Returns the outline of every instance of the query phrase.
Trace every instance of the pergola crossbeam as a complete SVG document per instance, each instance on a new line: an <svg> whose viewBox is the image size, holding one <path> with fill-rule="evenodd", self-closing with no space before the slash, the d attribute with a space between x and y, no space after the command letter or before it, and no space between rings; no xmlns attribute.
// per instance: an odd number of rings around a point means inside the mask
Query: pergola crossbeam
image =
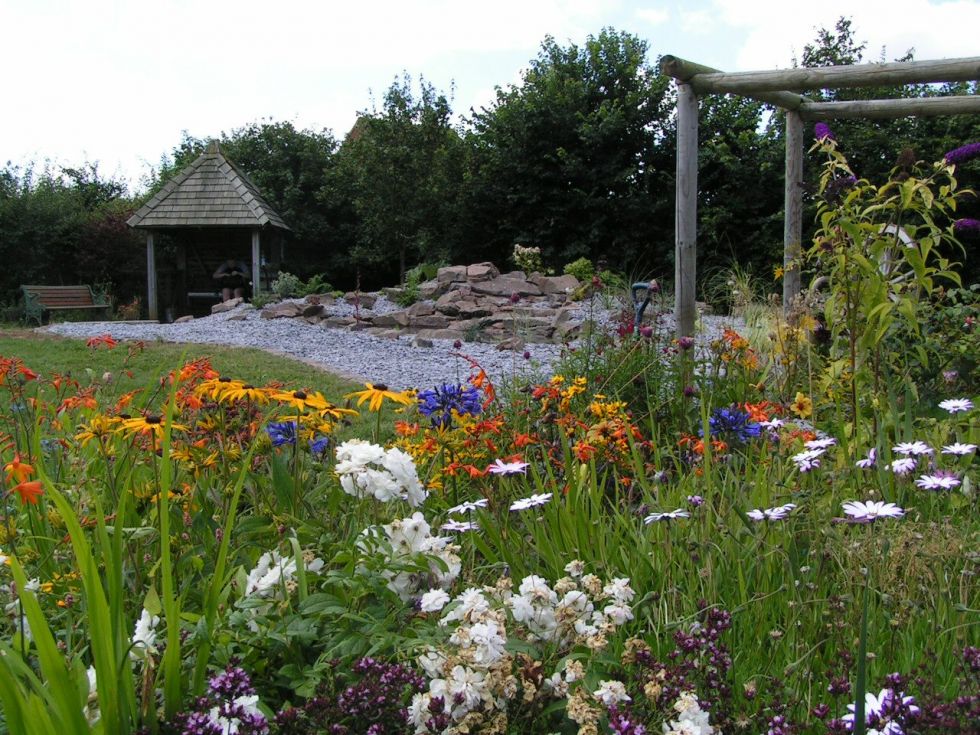
<svg viewBox="0 0 980 735"><path fill-rule="evenodd" d="M660 65L661 72L674 78L679 82L690 82L696 93L702 92L698 86L699 80L705 77L725 73L713 68L698 64L673 56L668 55L661 57ZM794 110L799 108L805 100L801 95L783 91L771 91L752 96L759 100L786 109Z"/></svg>
<svg viewBox="0 0 980 735"><path fill-rule="evenodd" d="M980 113L980 95L943 97L848 101L817 103L808 103L801 106L799 111L804 120L839 119L865 118L870 119L891 119L910 116L935 116Z"/></svg>
<svg viewBox="0 0 980 735"><path fill-rule="evenodd" d="M759 93L782 91L796 91L900 85L922 83L961 82L980 79L980 56L957 59L865 64L818 68L799 68L783 70L738 72L698 71L695 78L687 78L699 92L728 93L757 97Z"/></svg>

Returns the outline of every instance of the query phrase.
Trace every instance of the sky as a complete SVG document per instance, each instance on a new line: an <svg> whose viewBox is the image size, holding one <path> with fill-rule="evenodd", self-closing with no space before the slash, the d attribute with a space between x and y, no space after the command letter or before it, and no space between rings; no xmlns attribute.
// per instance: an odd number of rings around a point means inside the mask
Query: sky
<svg viewBox="0 0 980 735"><path fill-rule="evenodd" d="M461 116L492 103L495 88L516 84L548 34L561 44L580 43L606 26L633 34L649 42L651 64L667 53L727 71L789 68L821 27L832 29L840 16L851 18L858 41L867 43L865 61L893 60L913 48L917 60L980 56L980 0L684 0L496 0L492 3L461 0L323 0L260 2L249 0L0 0L0 46L5 52L0 121L0 165L73 166L97 162L100 174L126 181L134 192L185 133L204 139L262 120L289 121L299 128L328 129L342 139L360 112L379 107L385 91L404 71L452 95L454 111Z"/></svg>

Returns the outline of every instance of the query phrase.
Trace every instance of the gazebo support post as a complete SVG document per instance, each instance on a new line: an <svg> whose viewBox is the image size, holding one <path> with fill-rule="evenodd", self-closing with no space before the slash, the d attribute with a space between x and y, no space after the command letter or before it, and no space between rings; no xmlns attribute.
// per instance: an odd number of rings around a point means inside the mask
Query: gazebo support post
<svg viewBox="0 0 980 735"><path fill-rule="evenodd" d="M148 318L151 320L158 320L157 276L155 258L154 233L148 230L146 244L147 266L147 298Z"/></svg>
<svg viewBox="0 0 980 735"><path fill-rule="evenodd" d="M254 227L251 231L251 261L252 283L252 294L253 298L261 291L260 270L260 260L261 256L260 239L260 230Z"/></svg>
<svg viewBox="0 0 980 735"><path fill-rule="evenodd" d="M783 298L783 307L784 315L789 321L797 310L799 297L801 290L802 226L803 164L804 150L802 118L797 111L786 111L785 161Z"/></svg>
<svg viewBox="0 0 980 735"><path fill-rule="evenodd" d="M695 289L696 267L698 116L698 100L690 84L677 82L677 143L675 217L675 303L676 333L678 337L693 336L695 321Z"/></svg>

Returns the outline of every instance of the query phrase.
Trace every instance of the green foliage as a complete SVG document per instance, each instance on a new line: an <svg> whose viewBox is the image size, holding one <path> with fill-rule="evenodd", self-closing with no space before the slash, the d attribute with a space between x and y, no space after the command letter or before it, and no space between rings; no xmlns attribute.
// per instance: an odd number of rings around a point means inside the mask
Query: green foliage
<svg viewBox="0 0 980 735"><path fill-rule="evenodd" d="M564 274L575 276L581 282L590 281L595 273L595 266L589 258L582 257L565 265L563 269Z"/></svg>
<svg viewBox="0 0 980 735"><path fill-rule="evenodd" d="M705 276L704 292L706 301L719 313L728 313L744 318L749 307L757 302L762 292L761 284L751 271L735 262L727 267L717 269Z"/></svg>
<svg viewBox="0 0 980 735"><path fill-rule="evenodd" d="M0 275L0 300L11 301L16 299L19 285L29 283L60 285L104 283L116 297L127 297L142 290L145 282L145 256L141 251L139 238L124 223L133 211L133 204L125 198L125 187L111 178L101 177L95 164L87 164L83 168L56 170L49 168L37 170L31 165L24 169L8 165L0 171L0 258L11 266Z"/></svg>
<svg viewBox="0 0 980 735"><path fill-rule="evenodd" d="M832 336L829 364L823 383L826 391L841 391L856 431L875 406L888 402L895 385L906 385L915 397L917 387L913 381L912 360L927 366L929 356L922 345L919 306L938 298L944 286L960 284L960 278L945 253L954 242L950 228L939 225L956 210L957 201L970 192L958 190L952 167L941 163L926 177L917 169L896 169L887 183L878 188L865 179L857 180L834 139L826 136L814 146L828 157L821 176L820 229L807 256L819 273L829 277L829 292L823 314Z"/></svg>
<svg viewBox="0 0 980 735"><path fill-rule="evenodd" d="M920 301L916 311L916 321L921 331L921 345L925 359L920 360L916 352L908 355L912 378L917 385L926 386L936 393L954 395L964 387L969 394L975 392L980 384L980 284L975 283L967 288L953 288L938 291L936 299Z"/></svg>
<svg viewBox="0 0 980 735"><path fill-rule="evenodd" d="M329 282L325 280L325 274L315 274L299 286L297 296L304 296L330 293L335 290Z"/></svg>
<svg viewBox="0 0 980 735"><path fill-rule="evenodd" d="M300 295L302 282L298 277L290 273L280 271L272 282L271 287L272 291L281 299Z"/></svg>
<svg viewBox="0 0 980 735"><path fill-rule="evenodd" d="M438 270L444 264L421 263L406 272L404 282L395 300L399 305L407 307L416 302L420 299L420 285L426 281L435 278Z"/></svg>

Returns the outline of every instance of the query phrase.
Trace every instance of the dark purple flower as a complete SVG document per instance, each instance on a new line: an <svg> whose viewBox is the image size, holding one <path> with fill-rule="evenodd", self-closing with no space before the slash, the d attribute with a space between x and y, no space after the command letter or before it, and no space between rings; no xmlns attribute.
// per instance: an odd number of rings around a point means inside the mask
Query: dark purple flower
<svg viewBox="0 0 980 735"><path fill-rule="evenodd" d="M689 336L682 336L677 341L679 347L684 350L687 350L694 346L695 342L694 338Z"/></svg>
<svg viewBox="0 0 980 735"><path fill-rule="evenodd" d="M944 157L944 162L948 165L955 165L964 163L980 155L980 142L975 142L952 150L946 153Z"/></svg>
<svg viewBox="0 0 980 735"><path fill-rule="evenodd" d="M963 218L955 221L953 225L954 232L958 235L963 236L976 236L980 235L980 220L969 218Z"/></svg>
<svg viewBox="0 0 980 735"><path fill-rule="evenodd" d="M518 303L520 300L520 296L518 293L514 292L510 295L510 301L513 305L514 304Z"/></svg>
<svg viewBox="0 0 980 735"><path fill-rule="evenodd" d="M609 707L608 714L608 722L610 731L619 735L646 735L647 731L646 727L640 722L632 719L628 711L619 709L615 704Z"/></svg>
<svg viewBox="0 0 980 735"><path fill-rule="evenodd" d="M857 178L852 175L835 177L828 182L823 194L825 199L832 204L836 203L841 197L842 193L857 184Z"/></svg>
<svg viewBox="0 0 980 735"><path fill-rule="evenodd" d="M209 681L209 691L212 695L225 699L233 699L240 696L249 695L255 693L248 675L241 667L229 666L225 671L212 677Z"/></svg>
<svg viewBox="0 0 980 735"><path fill-rule="evenodd" d="M653 336L653 328L647 325L645 325L640 327L639 332L641 336L648 339Z"/></svg>
<svg viewBox="0 0 980 735"><path fill-rule="evenodd" d="M523 359L528 360L532 359L531 358L531 354L529 351L525 350L522 355Z"/></svg>
<svg viewBox="0 0 980 735"><path fill-rule="evenodd" d="M814 127L814 133L815 137L818 141L822 141L825 139L836 140L834 133L826 123L822 122L817 122Z"/></svg>

